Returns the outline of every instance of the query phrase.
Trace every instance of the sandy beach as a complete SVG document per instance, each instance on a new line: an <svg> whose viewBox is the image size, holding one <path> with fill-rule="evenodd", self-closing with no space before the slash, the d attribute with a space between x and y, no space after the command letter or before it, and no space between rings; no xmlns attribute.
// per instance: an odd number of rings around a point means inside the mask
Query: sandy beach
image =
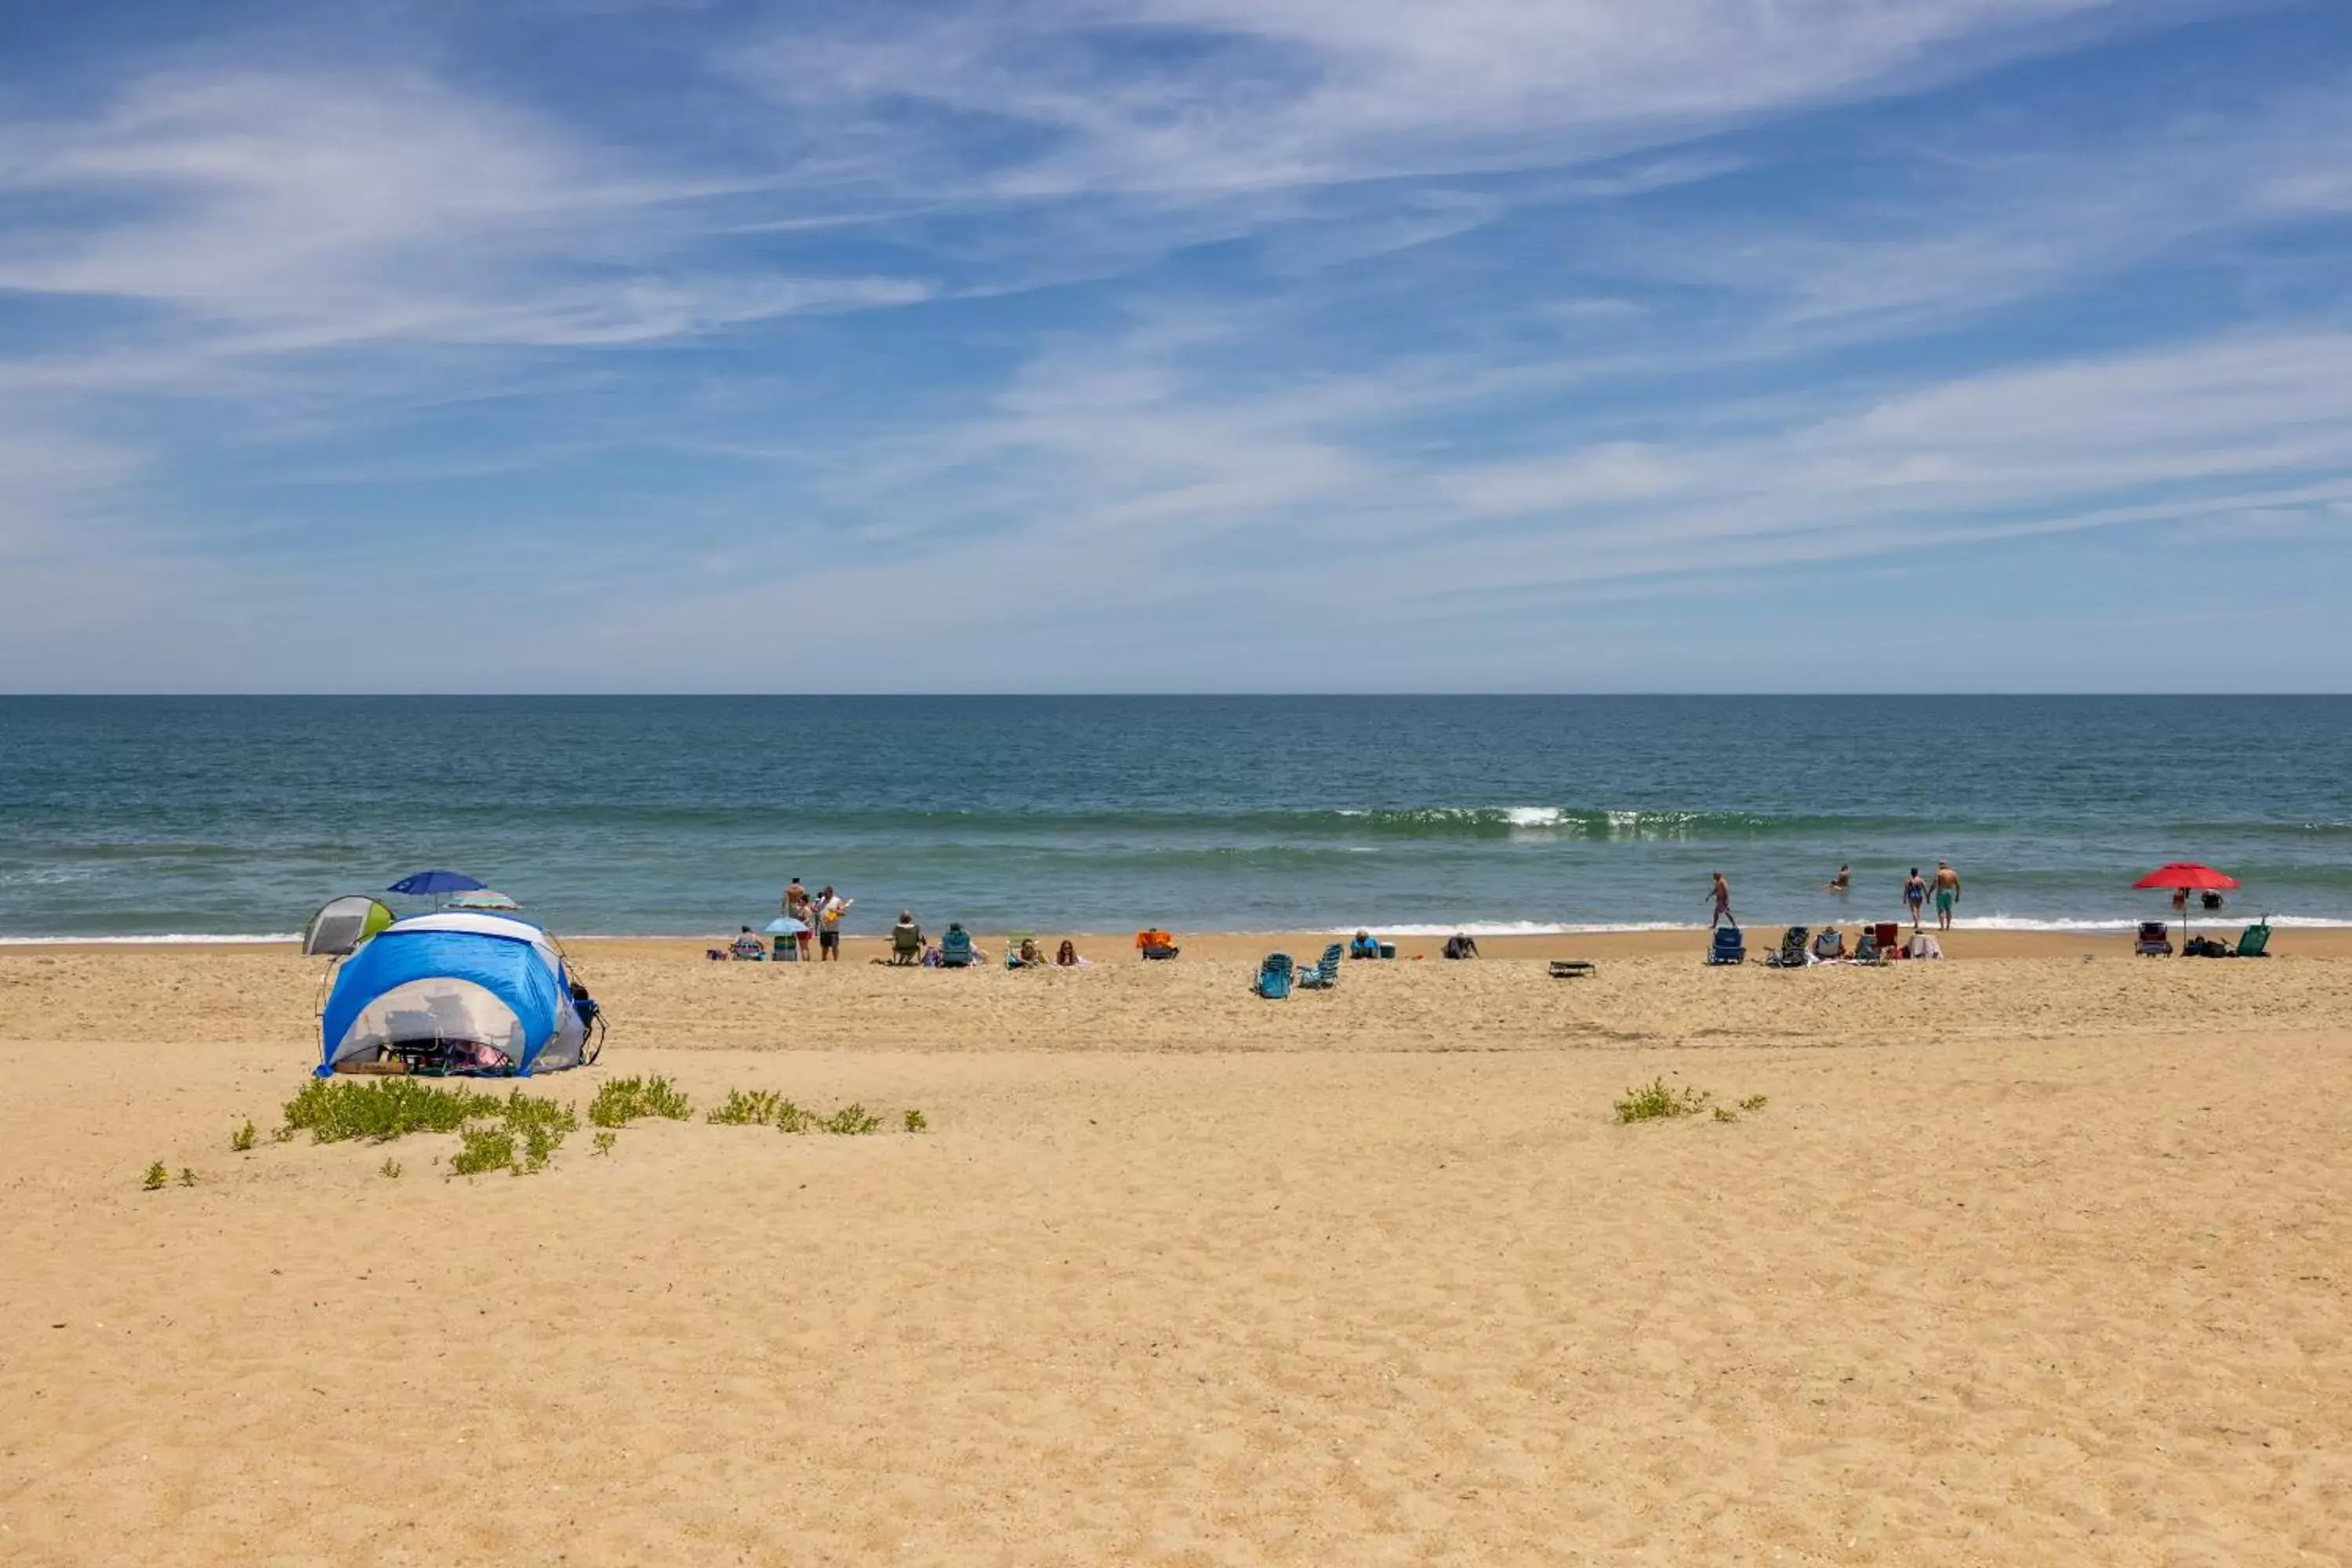
<svg viewBox="0 0 2352 1568"><path fill-rule="evenodd" d="M1485 942L1480 963L1350 964L1337 993L1266 1005L1244 986L1268 938L1189 939L1177 964L1143 966L1113 943L1079 973L897 973L863 961L808 969L705 963L698 942L582 942L572 951L616 1021L603 1064L531 1088L578 1103L615 1075L666 1073L695 1097L695 1121L631 1124L600 1157L584 1125L541 1174L446 1179L452 1137L325 1145L268 1139L310 1060L320 966L277 948L0 949L0 1056L14 1092L0 1170L0 1560L10 1563L2340 1563L2351 1505L2352 932L2283 931L2267 963L2135 962L2118 939L1960 932L1949 963L1792 973L1701 968L1692 932ZM731 1088L884 1113L871 1137L793 1136L699 1120ZM1621 1126L1612 1103L1658 1078L1751 1110ZM1596 957L1592 979L1552 982L1536 957ZM153 1161L196 1184L141 1190Z"/></svg>

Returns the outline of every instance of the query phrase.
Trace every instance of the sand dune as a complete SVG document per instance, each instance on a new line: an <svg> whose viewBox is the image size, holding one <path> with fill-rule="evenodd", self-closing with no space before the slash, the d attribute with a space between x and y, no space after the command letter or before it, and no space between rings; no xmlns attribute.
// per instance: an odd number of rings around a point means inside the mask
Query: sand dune
<svg viewBox="0 0 2352 1568"><path fill-rule="evenodd" d="M665 1071L709 1105L731 1086L927 1114L931 1130L845 1139L689 1123L632 1126L599 1158L583 1129L541 1175L444 1180L450 1140L227 1150L246 1117L268 1127L304 1068L316 971L278 952L0 953L0 1053L14 1095L0 1169L0 1559L11 1563L330 1562L1172 1563L2277 1563L2340 1561L2352 1494L2350 962L2291 956L2264 965L2009 957L1884 973L1708 973L1682 957L1612 960L1592 982L1552 983L1533 964L1356 966L1335 996L1255 1003L1237 959L1040 976L712 966L673 946L583 952L622 1028L604 1066L535 1087L580 1100L614 1073ZM1738 1119L1618 1126L1610 1102L1653 1076L1768 1104ZM149 1161L196 1170L196 1186L139 1190Z"/></svg>

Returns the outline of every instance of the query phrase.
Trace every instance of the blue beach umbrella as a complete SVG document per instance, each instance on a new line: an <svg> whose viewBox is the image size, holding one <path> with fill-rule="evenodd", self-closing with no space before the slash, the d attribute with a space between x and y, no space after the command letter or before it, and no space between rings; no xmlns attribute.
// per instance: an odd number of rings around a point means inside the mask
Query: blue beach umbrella
<svg viewBox="0 0 2352 1568"><path fill-rule="evenodd" d="M782 917L770 922L765 928L766 932L772 934L805 934L812 929L804 922L792 917Z"/></svg>
<svg viewBox="0 0 2352 1568"><path fill-rule="evenodd" d="M392 885L387 890L394 893L415 896L431 896L486 889L487 884L459 873L444 869L434 869L415 873Z"/></svg>

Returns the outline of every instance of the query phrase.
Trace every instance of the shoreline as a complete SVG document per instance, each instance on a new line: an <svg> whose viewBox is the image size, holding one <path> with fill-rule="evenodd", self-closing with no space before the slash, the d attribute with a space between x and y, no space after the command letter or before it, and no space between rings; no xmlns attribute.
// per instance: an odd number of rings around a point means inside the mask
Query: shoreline
<svg viewBox="0 0 2352 1568"><path fill-rule="evenodd" d="M1586 928L1491 933L1468 926L1486 960L1534 961L1557 957L1618 958L1703 955L1707 941L1706 926ZM1921 928L1939 936L1948 960L2128 956L2129 925L2049 930L1959 926L1938 934L1931 923ZM157 952L284 955L299 939L291 935L193 936L0 938L0 960L53 954ZM1325 945L1349 933L1326 929L1281 931L1177 932L1178 944L1188 959L1255 959L1272 950L1311 960ZM558 931L558 942L583 953L701 959L704 952L730 940L728 934L572 935ZM2352 924L2288 925L2273 921L2273 954L2315 958L2352 958ZM1133 961L1132 932L1095 933L1036 928L1036 936L1048 949L1066 936L1095 965ZM1375 933L1397 945L1399 961L1437 960L1450 928ZM888 952L887 935L851 933L843 937L844 963L864 963ZM1746 927L1751 963L1775 946L1786 922L1749 922ZM1003 928L980 927L973 936L992 961L1001 959L1007 935ZM2200 920L2193 931L2231 940L2249 921ZM1853 932L1861 922L1846 921L1841 928Z"/></svg>

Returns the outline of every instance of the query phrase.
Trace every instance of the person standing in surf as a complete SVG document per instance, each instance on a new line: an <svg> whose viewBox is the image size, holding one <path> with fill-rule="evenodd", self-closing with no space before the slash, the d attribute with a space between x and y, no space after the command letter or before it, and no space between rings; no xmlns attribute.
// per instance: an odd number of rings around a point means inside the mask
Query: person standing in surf
<svg viewBox="0 0 2352 1568"><path fill-rule="evenodd" d="M1917 868L1913 867L1904 888L1904 898L1910 913L1915 931L1919 931L1927 893L1927 886Z"/></svg>
<svg viewBox="0 0 2352 1568"><path fill-rule="evenodd" d="M1825 889L1843 895L1851 891L1851 872L1849 864L1842 862L1835 876L1824 885Z"/></svg>
<svg viewBox="0 0 2352 1568"><path fill-rule="evenodd" d="M1954 908L1960 894L1960 879L1948 861L1939 860L1937 872L1934 879L1933 892L1940 931L1948 931L1952 927Z"/></svg>
<svg viewBox="0 0 2352 1568"><path fill-rule="evenodd" d="M1713 880L1710 896L1713 903L1713 911L1710 921L1710 931L1722 924L1738 925L1732 912L1727 880L1719 869L1713 873Z"/></svg>

